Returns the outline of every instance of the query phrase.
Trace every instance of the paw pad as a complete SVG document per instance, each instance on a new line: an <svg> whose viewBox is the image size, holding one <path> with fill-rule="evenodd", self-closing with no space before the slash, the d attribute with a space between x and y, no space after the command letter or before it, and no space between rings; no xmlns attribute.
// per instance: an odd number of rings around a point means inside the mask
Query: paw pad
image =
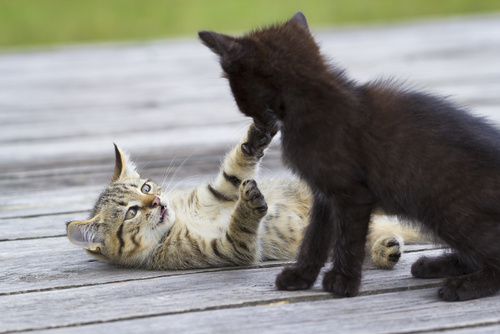
<svg viewBox="0 0 500 334"><path fill-rule="evenodd" d="M248 203L251 208L261 213L267 212L268 207L264 197L257 186L257 183L253 180L244 180L240 187L240 195L242 199Z"/></svg>
<svg viewBox="0 0 500 334"><path fill-rule="evenodd" d="M250 156L254 156L260 159L264 155L263 151L270 143L273 137L271 133L261 130L252 124L249 129L248 135L248 141L242 144L241 147L243 153Z"/></svg>
<svg viewBox="0 0 500 334"><path fill-rule="evenodd" d="M387 237L376 240L372 247L371 252L372 259L375 265L380 268L388 269L392 269L396 265L399 260L401 256L401 245L399 241L394 237Z"/></svg>

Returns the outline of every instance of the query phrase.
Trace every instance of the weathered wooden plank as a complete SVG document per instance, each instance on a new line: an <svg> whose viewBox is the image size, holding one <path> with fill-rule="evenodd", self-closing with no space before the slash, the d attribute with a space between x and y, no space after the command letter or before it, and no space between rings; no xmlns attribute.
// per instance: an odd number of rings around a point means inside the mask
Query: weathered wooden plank
<svg viewBox="0 0 500 334"><path fill-rule="evenodd" d="M65 236L65 225L63 221L58 221L59 225L54 228L62 237L57 237L0 242L0 260L2 264L2 272L0 276L0 295L40 290L57 289L74 286L81 286L144 278L176 275L188 273L199 272L199 270L189 271L153 271L126 269L115 266L101 261L97 261L80 248L72 244ZM404 275L410 274L404 268L412 263L421 255L420 251L424 250L430 254L440 254L441 250L432 250L436 246L428 245L408 247L404 248L409 252L403 255L397 267ZM375 269L370 261L366 261L366 270ZM273 266L280 262L266 262L265 266ZM381 271L385 274L392 275L397 271Z"/></svg>
<svg viewBox="0 0 500 334"><path fill-rule="evenodd" d="M114 167L114 161L111 161L111 156L115 152L109 152L109 164L98 168L58 168L41 172L17 172L5 173L4 179L0 173L0 187L6 190L0 194L0 239L11 238L7 235L9 219L75 212L80 213L91 209L100 192L105 188L112 174ZM141 159L137 165L143 176L150 178L167 188L197 186L216 177L220 167L220 163L230 146L217 150L210 150L198 156L176 157L171 161L163 160L153 161L139 153L137 159ZM279 152L275 150L267 154L263 165L263 171L259 177L291 177L290 173L283 171Z"/></svg>
<svg viewBox="0 0 500 334"><path fill-rule="evenodd" d="M182 43L171 42L167 43L113 46L96 50L81 48L32 53L28 56L14 60L18 65L11 64L13 55L0 55L0 65L10 66L0 78L0 86L5 82L5 101L11 100L13 105L28 104L39 109L46 100L53 109L57 105L73 108L80 106L100 104L101 94L110 94L104 101L114 101L122 105L136 105L134 101L160 101L166 96L167 100L180 94L190 99L194 97L188 86L202 95L211 96L215 93L227 95L224 82L216 79L213 74L221 72L210 52L193 39ZM437 31L439 24L432 25L427 29L417 26L384 27L359 30L340 31L317 34L327 53L349 68L356 77L366 78L376 75L407 75L427 81L434 78L442 82L446 77L457 78L468 83L471 75L498 73L497 66L487 66L493 62L498 63L497 56L499 47L497 29L492 28L488 31L477 27L493 27L497 18L485 18L485 24L471 19L468 25L461 22L450 22L449 29ZM22 101L14 100L16 93L25 90L36 97ZM60 87L64 87L64 98L61 98ZM370 57L366 57L365 50L370 50ZM380 33L384 34L384 39L378 38ZM169 89L173 90L173 94L168 94ZM93 96L89 100L87 94Z"/></svg>
<svg viewBox="0 0 500 334"><path fill-rule="evenodd" d="M26 218L20 218L0 219L0 242L23 239L36 238L34 239L65 235L65 222L77 219L75 217L81 216L86 218L88 214L85 210L84 212L64 214L59 215L55 214L45 216L41 216ZM0 250L2 247L0 244Z"/></svg>
<svg viewBox="0 0 500 334"><path fill-rule="evenodd" d="M99 194L100 190L95 187L76 187L72 189L59 189L59 191L42 191L17 197L4 197L2 205L0 207L0 218L7 218L30 217L44 215L76 212L80 212L91 209L94 202ZM82 191L79 193L74 191Z"/></svg>
<svg viewBox="0 0 500 334"><path fill-rule="evenodd" d="M34 161L32 165L9 171L0 171L0 204L6 203L1 196L11 196L28 191L49 190L56 190L60 187L89 186L103 186L109 181L114 169L114 147L109 142L103 155L97 154L86 157L76 157L71 161L56 160L44 166ZM215 176L225 155L237 142L240 136L235 136L235 140L231 140L222 145L208 149L193 148L184 150L170 148L159 150L135 149L131 150L127 147L120 147L128 152L140 171L150 177L154 177L161 183L165 177L179 181L190 176ZM286 175L290 174L283 170L283 166L281 162L281 153L275 144L276 140L267 151L261 164L263 168L263 175L279 172ZM73 154L81 155L77 150Z"/></svg>
<svg viewBox="0 0 500 334"><path fill-rule="evenodd" d="M201 270L167 271L150 271L142 269L135 269L121 268L102 261L98 261L76 246L70 243L66 237L55 237L42 239L14 241L0 243L0 259L2 263L2 269L0 295L25 293L44 290L63 289L116 282L181 275L210 271L220 271L220 268Z"/></svg>
<svg viewBox="0 0 500 334"><path fill-rule="evenodd" d="M312 290L290 292L278 291L274 288L274 278L280 271L281 267L271 267L240 270L228 270L136 280L131 279L113 283L92 285L75 288L61 288L53 290L9 295L3 295L1 299L1 313L5 321L0 324L0 332L18 330L36 329L90 323L104 321L115 321L120 319L155 316L163 314L191 312L215 308L239 307L251 304L259 305L282 301L319 300L333 297L321 290L321 279ZM398 268L390 271L384 270L365 270L360 294L378 294L390 291L416 289L436 285L440 280L421 280L412 278L408 268L408 263L404 263ZM70 272L64 281L69 282L76 281L70 278L75 277L80 284L82 279L78 274L72 277ZM416 257L420 253L411 253L409 257ZM426 251L421 254L435 253L437 251Z"/></svg>
<svg viewBox="0 0 500 334"><path fill-rule="evenodd" d="M2 191L0 195L8 193L14 195L19 191L23 191L30 188L37 190L52 186L98 185L108 181L114 169L114 150L111 140L101 147L102 151L92 151L91 147L83 151L78 150L84 148L84 144L81 144L65 156L44 161L33 160L28 164L20 164L17 169L12 162L6 162L8 170L0 170L0 184ZM176 147L167 147L160 149L143 148L145 149L135 148L131 149L120 144L121 148L128 152L140 170L146 170L163 175L170 167L170 171L175 171L179 165L183 164L183 168L178 172L205 173L210 173L215 164L219 163L230 147L237 142L229 141L222 145L214 145L214 147L192 147L188 148ZM276 156L279 152L275 150L269 152L266 156ZM266 157L264 164L270 159Z"/></svg>
<svg viewBox="0 0 500 334"><path fill-rule="evenodd" d="M10 85L2 89L0 95L0 104L5 109L18 112L25 110L61 111L86 114L93 111L115 109L127 110L162 111L167 114L171 109L196 108L185 104L189 101L207 104L215 99L224 104L226 114L230 116L230 110L227 106L233 106L225 80L217 78L220 70L208 67L203 73L207 78L203 81L193 78L189 80L173 80L167 75L162 79L156 78L156 87L138 87L132 83L126 87L115 87L108 85L104 88L95 86L66 88L63 100L59 89L50 86L36 87L25 86L17 87ZM385 63L376 63L372 58L366 59L364 63L354 63L349 55L336 55L333 50L331 55L342 67L346 67L354 78L363 81L372 79L379 76L405 78L417 85L429 85L433 88L458 95L461 101L466 102L471 98L445 88L457 82L467 83L467 86L473 88L486 78L496 79L499 74L498 66L490 66L499 63L494 59L500 50L496 48L489 53L482 52L479 56L467 55L450 59L444 63L440 58L437 62L432 59L415 59L409 68L407 59L389 60ZM147 82L149 78L142 77L130 81ZM481 90L480 95L487 95L489 91ZM62 85L70 79L60 78ZM21 99L24 95L30 95L29 99ZM489 84L495 86L496 80Z"/></svg>
<svg viewBox="0 0 500 334"><path fill-rule="evenodd" d="M495 334L500 333L500 324L492 322L491 320L491 324L490 322L483 324L479 324L476 326L470 325L466 325L462 328L455 328L443 330L440 330L439 333L446 334L451 334L449 333L458 334L465 334L463 333L472 334Z"/></svg>
<svg viewBox="0 0 500 334"><path fill-rule="evenodd" d="M189 138L182 124L208 124L214 116L220 120L243 120L242 116L236 112L225 81L217 78L220 69L210 52L199 43L191 41L149 43L97 48L74 48L42 52L34 52L24 56L0 55L0 65L2 69L0 103L8 103L7 114L30 120L28 124L14 127L5 122L3 134L10 144L0 150L0 165L4 160L15 166L36 160L45 163L72 156L72 150L78 150L83 157L104 156L103 148L112 141L147 150L157 149L178 144L185 148L193 143L193 138ZM453 94L459 102L498 103L498 77L500 69L498 57L499 38L494 29L496 17L480 19L470 19L464 23L450 20L444 33L439 23L422 28L422 24L401 26L394 30L394 26L323 33L318 34L327 53L332 55L356 77L362 80L379 75L405 77L419 85L424 84L443 92ZM161 120L164 125L149 136L146 126L137 128L136 116L139 112L143 118ZM24 103L33 104L33 120L14 108ZM203 142L209 140L221 129L213 127L196 140ZM54 123L52 127L32 127L39 117ZM125 127L135 126L134 136L123 131ZM231 136L234 123L221 136ZM66 140L66 146L53 141L57 138ZM45 100L52 113L43 112ZM465 83L459 88L449 83ZM364 50L370 50L370 57L366 57ZM206 113L194 109L207 108ZM380 33L384 33L384 39L377 38ZM120 106L109 109L115 102ZM199 134L197 127L190 132Z"/></svg>
<svg viewBox="0 0 500 334"><path fill-rule="evenodd" d="M179 128L197 128L201 126L228 125L246 120L237 111L227 91L224 99L219 99L215 104L213 101L214 97L199 99L191 92L194 96L187 97L171 106L138 106L130 105L126 108L111 108L100 105L97 101L92 100L93 105L80 111L52 110L52 114L47 117L47 113L42 110L38 109L36 113L28 112L15 112L3 113L0 138L0 143L11 143L15 140L30 141L54 141L54 139L75 139L92 134L98 136L132 132L145 133L156 131L167 131ZM168 92L161 95L175 95L176 92ZM92 96L96 94L92 92L88 93Z"/></svg>
<svg viewBox="0 0 500 334"><path fill-rule="evenodd" d="M125 320L108 323L73 327L47 331L51 333L81 333L104 332L134 333L138 332L159 333L172 332L181 333L185 332L196 333L343 333L420 333L462 330L457 332L491 333L500 328L500 313L498 309L500 295L476 301L449 303L438 300L435 289L423 289L412 291L402 291L380 295L364 296L347 299L332 299L308 302L254 306L167 315L142 319Z"/></svg>
<svg viewBox="0 0 500 334"><path fill-rule="evenodd" d="M124 148L140 151L142 146L146 151L160 151L166 147L174 148L178 150L183 150L193 154L197 151L201 152L215 148L226 147L229 138L233 138L240 128L246 127L242 124L238 127L225 125L209 127L174 129L167 131L153 131L147 135L131 133L119 133L107 136L82 138L53 142L49 141L41 142L28 142L10 143L3 146L0 152L0 165L5 172L15 170L15 166L29 165L32 161L47 165L52 164L56 161L67 162L75 158L89 157L95 155L102 157L109 156L110 147L113 142Z"/></svg>

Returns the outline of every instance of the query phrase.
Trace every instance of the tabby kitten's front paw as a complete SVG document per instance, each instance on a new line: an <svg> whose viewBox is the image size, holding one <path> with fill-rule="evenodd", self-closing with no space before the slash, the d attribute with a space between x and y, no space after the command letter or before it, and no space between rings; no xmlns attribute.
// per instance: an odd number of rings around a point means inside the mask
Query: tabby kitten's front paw
<svg viewBox="0 0 500 334"><path fill-rule="evenodd" d="M376 267L386 269L392 269L398 262L401 256L401 243L394 237L383 237L376 240L372 247L371 252L371 256L374 263Z"/></svg>
<svg viewBox="0 0 500 334"><path fill-rule="evenodd" d="M254 156L260 159L264 155L263 151L270 143L274 135L269 132L261 130L252 124L248 130L247 139L248 141L242 144L241 148L244 153L249 156Z"/></svg>
<svg viewBox="0 0 500 334"><path fill-rule="evenodd" d="M245 180L241 183L240 190L240 198L245 201L251 210L255 212L258 216L263 217L267 213L268 207L264 197L260 191L257 186L256 181L252 180Z"/></svg>
<svg viewBox="0 0 500 334"><path fill-rule="evenodd" d="M326 273L323 280L323 287L325 291L331 292L338 296L343 297L352 297L358 295L361 277L350 277L335 271L336 270L331 270Z"/></svg>

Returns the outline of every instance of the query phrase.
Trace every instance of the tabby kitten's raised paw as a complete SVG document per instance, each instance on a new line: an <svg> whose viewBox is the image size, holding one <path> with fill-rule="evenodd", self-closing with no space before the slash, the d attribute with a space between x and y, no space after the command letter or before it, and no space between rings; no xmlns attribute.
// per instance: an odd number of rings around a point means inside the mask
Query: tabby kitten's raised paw
<svg viewBox="0 0 500 334"><path fill-rule="evenodd" d="M256 181L252 180L244 180L240 187L240 199L246 202L252 211L258 216L264 217L267 212L268 207L264 197L258 188Z"/></svg>
<svg viewBox="0 0 500 334"><path fill-rule="evenodd" d="M243 153L249 156L254 156L260 159L264 154L264 150L270 143L274 135L269 132L261 130L253 124L249 127L248 136L248 141L242 144L241 147Z"/></svg>

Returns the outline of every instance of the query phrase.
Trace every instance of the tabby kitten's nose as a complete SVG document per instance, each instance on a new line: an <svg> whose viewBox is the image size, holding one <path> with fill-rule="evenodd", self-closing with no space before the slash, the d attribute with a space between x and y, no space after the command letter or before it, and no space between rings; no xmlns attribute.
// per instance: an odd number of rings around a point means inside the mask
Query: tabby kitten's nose
<svg viewBox="0 0 500 334"><path fill-rule="evenodd" d="M157 206L160 206L161 205L161 201L159 197L157 196L155 196L152 201L151 203L151 207L153 208Z"/></svg>

